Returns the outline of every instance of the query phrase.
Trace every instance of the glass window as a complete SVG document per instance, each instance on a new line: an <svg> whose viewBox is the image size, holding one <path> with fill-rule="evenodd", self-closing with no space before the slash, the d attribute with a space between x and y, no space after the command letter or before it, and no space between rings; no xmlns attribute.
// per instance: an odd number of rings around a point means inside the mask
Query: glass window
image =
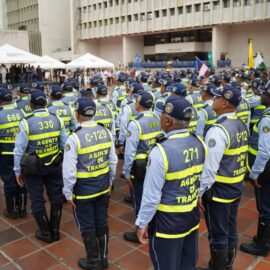
<svg viewBox="0 0 270 270"><path fill-rule="evenodd" d="M163 9L162 12L162 16L165 17L167 16L167 9Z"/></svg>
<svg viewBox="0 0 270 270"><path fill-rule="evenodd" d="M200 12L201 10L201 4L195 4L195 12Z"/></svg>
<svg viewBox="0 0 270 270"><path fill-rule="evenodd" d="M191 13L192 11L192 5L188 5L187 7L186 5L186 13Z"/></svg>
<svg viewBox="0 0 270 270"><path fill-rule="evenodd" d="M174 16L175 14L175 8L170 8L170 16Z"/></svg>
<svg viewBox="0 0 270 270"><path fill-rule="evenodd" d="M183 6L177 8L178 10L178 14L183 14Z"/></svg>
<svg viewBox="0 0 270 270"><path fill-rule="evenodd" d="M155 13L155 18L159 18L159 10L156 10Z"/></svg>

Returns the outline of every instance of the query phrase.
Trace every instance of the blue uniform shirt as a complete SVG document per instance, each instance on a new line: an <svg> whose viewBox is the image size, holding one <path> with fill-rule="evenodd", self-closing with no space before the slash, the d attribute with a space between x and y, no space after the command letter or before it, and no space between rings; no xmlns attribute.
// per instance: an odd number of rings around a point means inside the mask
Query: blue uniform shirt
<svg viewBox="0 0 270 270"><path fill-rule="evenodd" d="M72 198L73 188L77 180L76 174L77 172L78 153L77 152L78 147L77 142L74 136L71 134L68 138L67 142L66 143L66 149L64 154L63 167L63 179L64 183L63 192L67 200L72 200ZM114 144L112 144L109 155L110 171L110 183L112 184L114 176L115 176L118 159L116 153ZM90 124L94 122L93 120L88 120L90 121L86 121L82 124Z"/></svg>
<svg viewBox="0 0 270 270"><path fill-rule="evenodd" d="M259 175L263 172L267 162L268 162L270 155L270 118L268 117L263 117L258 126L259 137L258 146L258 152L256 157L255 162L251 169L250 176L253 179L257 179ZM270 111L270 108L268 108L263 112L265 113Z"/></svg>
<svg viewBox="0 0 270 270"><path fill-rule="evenodd" d="M159 204L162 196L162 189L165 183L165 176L166 172L162 155L158 147L154 147L151 151L148 158L148 163L144 183L142 199L140 210L137 218L135 224L141 228L145 228L149 223L152 219L156 212L158 204ZM181 130L173 130L167 133L166 136L167 137L177 133L183 133L188 131L188 129L183 129Z"/></svg>
<svg viewBox="0 0 270 270"><path fill-rule="evenodd" d="M221 127L217 126L214 126L206 133L205 142L208 148L208 154L206 157L203 170L200 179L200 186L199 197L201 197L205 191L210 189L215 182L215 178L218 170L225 150L228 144L228 140L225 133ZM236 114L234 113L226 113L218 117L217 120L225 116L233 116ZM211 141L211 145L209 148L209 141ZM212 144L213 140L215 141L215 145Z"/></svg>
<svg viewBox="0 0 270 270"><path fill-rule="evenodd" d="M128 131L130 135L127 135L130 137L127 137L126 142L125 149L124 162L122 174L124 175L126 179L129 179L130 177L130 173L134 159L136 155L137 149L140 141L139 137L140 135L138 127L134 121L131 121L128 126ZM138 115L143 114L147 114L152 113L148 110L143 112L142 112Z"/></svg>
<svg viewBox="0 0 270 270"><path fill-rule="evenodd" d="M21 167L20 163L23 155L25 154L28 144L29 141L27 136L26 129L25 125L23 121L21 121L19 126L19 130L20 130L16 137L15 143L14 154L14 169L15 175L20 175L21 173ZM63 127L60 134L60 146L61 150L64 150L64 148L67 138L66 132L63 123ZM33 112L35 113L48 113L47 109L38 109Z"/></svg>
<svg viewBox="0 0 270 270"><path fill-rule="evenodd" d="M118 139L120 144L124 144L125 140L126 140L128 125L130 121L130 116L131 118L130 112L127 107L128 106L124 106L122 109L122 112L120 116L120 126L119 137Z"/></svg>
<svg viewBox="0 0 270 270"><path fill-rule="evenodd" d="M203 110L199 110L199 116L196 129L196 135L201 136L203 136L204 132L205 125L206 121L206 115L204 111ZM213 100L208 100L203 104L207 104L211 106L211 108L213 104Z"/></svg>

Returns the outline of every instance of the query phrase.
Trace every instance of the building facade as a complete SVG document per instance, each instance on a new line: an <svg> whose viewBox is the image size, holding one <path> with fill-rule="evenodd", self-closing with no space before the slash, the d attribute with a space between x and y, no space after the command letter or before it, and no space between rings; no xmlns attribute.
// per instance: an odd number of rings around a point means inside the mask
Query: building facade
<svg viewBox="0 0 270 270"><path fill-rule="evenodd" d="M136 53L140 55L142 59L151 60L167 60L171 59L188 60L194 60L195 55L203 59L207 59L207 52L212 50L214 63L221 59L230 58L233 66L239 66L247 62L248 48L248 39L253 38L254 53L259 51L264 55L266 63L270 63L270 49L268 45L270 41L270 0L70 0L71 10L71 34L72 52L74 57L89 51L116 64L125 64L133 60Z"/></svg>
<svg viewBox="0 0 270 270"><path fill-rule="evenodd" d="M69 1L65 0L5 0L7 28L14 30L27 30L29 34L29 47L31 52L40 55L48 55L62 61L67 61L71 60L71 53L70 14L70 5Z"/></svg>

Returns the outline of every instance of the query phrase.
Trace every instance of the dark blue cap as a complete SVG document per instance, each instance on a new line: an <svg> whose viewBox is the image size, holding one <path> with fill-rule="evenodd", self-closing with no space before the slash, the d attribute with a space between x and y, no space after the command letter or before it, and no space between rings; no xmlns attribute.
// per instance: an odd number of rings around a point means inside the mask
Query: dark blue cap
<svg viewBox="0 0 270 270"><path fill-rule="evenodd" d="M209 82L216 85L216 86L220 86L221 81L221 77L217 75L213 75L208 78L208 82Z"/></svg>
<svg viewBox="0 0 270 270"><path fill-rule="evenodd" d="M151 108L153 104L153 96L149 93L145 91L141 92L140 92L137 97L136 100L139 104L145 108Z"/></svg>
<svg viewBox="0 0 270 270"><path fill-rule="evenodd" d="M63 90L66 91L70 92L73 91L73 87L72 83L69 82L65 82L63 85Z"/></svg>
<svg viewBox="0 0 270 270"><path fill-rule="evenodd" d="M170 98L169 96L164 105L163 112L169 115L174 118L179 120L190 121L192 117L192 106L189 101L185 100L187 99L177 97L175 96L171 96Z"/></svg>
<svg viewBox="0 0 270 270"><path fill-rule="evenodd" d="M172 84L170 87L169 85L166 89L168 93L169 92L176 94L174 95L185 96L187 95L187 90L185 86L183 85L185 84L179 83L176 83Z"/></svg>
<svg viewBox="0 0 270 270"><path fill-rule="evenodd" d="M81 89L79 93L81 98L89 98L89 94L90 96L92 94L92 90L89 88L87 89Z"/></svg>
<svg viewBox="0 0 270 270"><path fill-rule="evenodd" d="M100 76L96 76L94 77L90 80L90 84L94 86L99 86L97 85L102 84L102 78Z"/></svg>
<svg viewBox="0 0 270 270"><path fill-rule="evenodd" d="M96 89L97 93L97 94L105 96L108 94L108 88L103 84L97 86L97 91Z"/></svg>
<svg viewBox="0 0 270 270"><path fill-rule="evenodd" d="M233 81L232 80L231 85L235 88L239 88L237 89L241 90L241 84L239 82Z"/></svg>
<svg viewBox="0 0 270 270"><path fill-rule="evenodd" d="M245 73L240 71L240 72L235 75L237 77L246 80L244 79L248 79L248 74Z"/></svg>
<svg viewBox="0 0 270 270"><path fill-rule="evenodd" d="M0 88L0 100L3 101L12 101L12 93L10 89L6 88Z"/></svg>
<svg viewBox="0 0 270 270"><path fill-rule="evenodd" d="M259 87L259 91L263 94L264 93L266 93L270 95L270 81L269 81L264 85L261 84Z"/></svg>
<svg viewBox="0 0 270 270"><path fill-rule="evenodd" d="M200 79L199 81L196 77L192 79L191 78L190 85L194 87L199 87L200 83Z"/></svg>
<svg viewBox="0 0 270 270"><path fill-rule="evenodd" d="M25 94L30 94L31 91L29 85L25 83L21 83L23 84L20 84L19 89L20 93Z"/></svg>
<svg viewBox="0 0 270 270"><path fill-rule="evenodd" d="M59 98L58 99L62 98L63 94L63 91L61 87L57 85L52 86L49 90L49 95L50 95L55 98Z"/></svg>
<svg viewBox="0 0 270 270"><path fill-rule="evenodd" d="M223 80L228 83L229 83L231 78L230 77L228 73L227 72L223 72L221 75L221 80Z"/></svg>
<svg viewBox="0 0 270 270"><path fill-rule="evenodd" d="M162 85L166 87L174 83L174 81L170 78L165 78L167 79L163 79L161 82Z"/></svg>
<svg viewBox="0 0 270 270"><path fill-rule="evenodd" d="M135 94L136 94L142 91L144 91L144 90L143 86L139 83L135 82L137 83L134 83L128 86L128 87L134 95Z"/></svg>
<svg viewBox="0 0 270 270"><path fill-rule="evenodd" d="M250 82L249 86L252 88L258 88L261 84L262 82L260 78L258 78L254 79L254 80Z"/></svg>
<svg viewBox="0 0 270 270"><path fill-rule="evenodd" d="M218 88L217 89L212 91L214 96L221 97L222 97L228 101L230 103L236 107L238 106L241 100L241 92L238 87L234 87L231 85L225 85L225 86Z"/></svg>
<svg viewBox="0 0 270 270"><path fill-rule="evenodd" d="M215 85L211 83L206 83L208 84L202 85L200 86L200 90L203 91L204 91L208 94L212 96L216 95L213 93L216 91L216 87Z"/></svg>
<svg viewBox="0 0 270 270"><path fill-rule="evenodd" d="M37 81L36 83L36 87L35 88L40 90L43 91L44 91L45 87L45 83L40 81Z"/></svg>
<svg viewBox="0 0 270 270"><path fill-rule="evenodd" d="M75 110L81 115L83 116L90 117L94 116L96 112L96 105L94 101L92 99L88 98L81 98L77 100L74 105L75 106Z"/></svg>
<svg viewBox="0 0 270 270"><path fill-rule="evenodd" d="M38 89L33 89L31 92L31 97L30 102L35 105L40 106L45 106L47 102L46 97L46 95L42 90Z"/></svg>

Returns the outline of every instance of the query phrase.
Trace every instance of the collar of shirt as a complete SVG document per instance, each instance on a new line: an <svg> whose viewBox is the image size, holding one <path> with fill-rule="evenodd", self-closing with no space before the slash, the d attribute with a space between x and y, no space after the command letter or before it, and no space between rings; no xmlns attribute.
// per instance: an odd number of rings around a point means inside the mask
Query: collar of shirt
<svg viewBox="0 0 270 270"><path fill-rule="evenodd" d="M48 112L47 108L42 108L34 110L34 113L47 113Z"/></svg>
<svg viewBox="0 0 270 270"><path fill-rule="evenodd" d="M148 114L153 113L149 110L145 110L147 111L140 112L138 115L144 114Z"/></svg>
<svg viewBox="0 0 270 270"><path fill-rule="evenodd" d="M270 107L266 108L263 112L263 114L264 114L270 111Z"/></svg>
<svg viewBox="0 0 270 270"><path fill-rule="evenodd" d="M219 116L218 116L217 120L218 120L224 117L235 116L235 112L228 112L230 113L225 113Z"/></svg>
<svg viewBox="0 0 270 270"><path fill-rule="evenodd" d="M87 120L89 121L85 121L79 124L79 125L86 124L91 124L95 122L94 120Z"/></svg>
<svg viewBox="0 0 270 270"><path fill-rule="evenodd" d="M211 99L207 100L206 99L205 104L211 106L213 105L213 100Z"/></svg>
<svg viewBox="0 0 270 270"><path fill-rule="evenodd" d="M54 104L61 104L62 102L62 100L55 100L51 102L52 106Z"/></svg>
<svg viewBox="0 0 270 270"><path fill-rule="evenodd" d="M176 130L172 130L165 134L165 137L168 138L168 137L173 135L176 134L188 132L188 129L174 129Z"/></svg>
<svg viewBox="0 0 270 270"><path fill-rule="evenodd" d="M8 108L15 107L15 105L12 101L11 103L3 105L0 106L3 108Z"/></svg>

